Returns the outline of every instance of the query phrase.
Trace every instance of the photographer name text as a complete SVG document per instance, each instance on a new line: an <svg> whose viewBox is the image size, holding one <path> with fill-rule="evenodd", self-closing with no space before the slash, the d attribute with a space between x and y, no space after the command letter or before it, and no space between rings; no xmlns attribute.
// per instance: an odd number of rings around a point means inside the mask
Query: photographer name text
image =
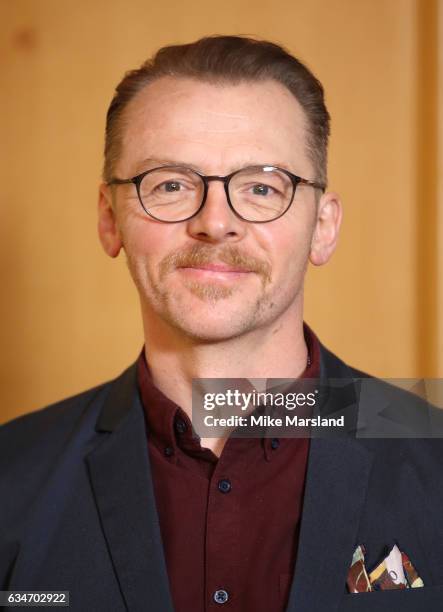
<svg viewBox="0 0 443 612"><path fill-rule="evenodd" d="M344 416L333 418L322 417L318 416L314 417L298 417L298 415L286 415L285 418L276 417L272 417L268 415L251 415L248 417L238 415L234 415L224 418L211 415L204 416L204 425L208 427L252 427L256 426L269 428L276 427L344 427Z"/></svg>

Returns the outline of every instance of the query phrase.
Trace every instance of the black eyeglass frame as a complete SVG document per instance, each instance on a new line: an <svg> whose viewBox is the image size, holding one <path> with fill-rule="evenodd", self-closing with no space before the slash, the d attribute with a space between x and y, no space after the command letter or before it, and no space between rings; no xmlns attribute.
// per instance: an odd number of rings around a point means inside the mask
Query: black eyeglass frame
<svg viewBox="0 0 443 612"><path fill-rule="evenodd" d="M288 211L292 204L297 186L300 184L311 186L322 191L324 194L326 185L300 177L285 169L275 166L270 165L256 166L248 166L235 171L225 176L215 175L205 175L191 168L184 166L170 164L153 168L128 179L122 179L114 178L107 182L107 185L135 184L139 201L144 211L152 218L163 223L178 223L190 220L197 215L203 208L207 198L209 182L214 181L219 181L223 182L226 196L229 207L236 216L244 221L251 223L267 223L276 220L282 216ZM178 168L190 171L199 176L203 183L204 187L202 201L197 210L187 218L178 220L165 220L159 219L153 215L145 208L140 192L140 185L145 176L155 171L169 168ZM238 213L232 204L229 192L229 184L233 177L246 170L252 170L256 168L263 170L273 171L275 170L283 173L291 180L292 186L292 192L290 200L285 210L276 217L269 220L263 220L255 221L247 219Z"/></svg>

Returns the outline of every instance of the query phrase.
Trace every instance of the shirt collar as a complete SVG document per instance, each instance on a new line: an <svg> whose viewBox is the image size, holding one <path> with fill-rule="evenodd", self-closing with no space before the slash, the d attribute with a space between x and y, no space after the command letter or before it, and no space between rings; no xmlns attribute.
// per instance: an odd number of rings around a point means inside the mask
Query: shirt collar
<svg viewBox="0 0 443 612"><path fill-rule="evenodd" d="M137 363L137 379L149 435L151 436L156 445L164 450L172 449L171 455L175 454L178 446L184 451L191 454L205 455L207 459L213 453L201 449L199 439L194 437L191 420L181 407L176 404L166 396L154 385L143 347ZM316 379L320 376L320 344L318 338L306 323L303 324L305 341L308 349L308 362L306 368L300 378ZM277 451L287 443L287 439L278 439L265 437L261 440L266 460L270 461Z"/></svg>
<svg viewBox="0 0 443 612"><path fill-rule="evenodd" d="M320 377L320 343L318 338L308 325L304 321L303 328L304 336L308 354L307 364L305 370L300 376L300 378L311 379L314 381ZM266 461L271 461L277 450L285 446L291 438L278 438L264 437L262 440Z"/></svg>

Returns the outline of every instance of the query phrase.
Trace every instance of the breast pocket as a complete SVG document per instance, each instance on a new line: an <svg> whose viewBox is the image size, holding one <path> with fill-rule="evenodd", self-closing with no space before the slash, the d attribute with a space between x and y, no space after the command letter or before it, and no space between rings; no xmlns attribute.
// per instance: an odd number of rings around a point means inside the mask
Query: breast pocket
<svg viewBox="0 0 443 612"><path fill-rule="evenodd" d="M339 607L339 612L442 612L443 608L443 585L401 590L380 591L365 593L347 594L343 597Z"/></svg>

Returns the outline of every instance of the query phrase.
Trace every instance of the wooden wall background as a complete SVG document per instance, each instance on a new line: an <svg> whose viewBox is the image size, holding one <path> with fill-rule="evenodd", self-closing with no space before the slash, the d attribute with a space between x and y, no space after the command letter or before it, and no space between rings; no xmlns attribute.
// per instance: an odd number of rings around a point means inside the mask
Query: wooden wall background
<svg viewBox="0 0 443 612"><path fill-rule="evenodd" d="M355 366L384 377L443 377L443 229L441 161L443 89L442 82L443 3L439 0L254 0L226 0L222 3L171 0L167 4L150 0L0 0L0 146L1 381L0 422L111 378L135 359L143 342L136 294L128 277L123 259L112 261L103 254L96 238L96 201L101 162L105 113L115 85L126 70L137 66L159 46L217 33L248 34L279 41L308 63L325 85L333 130L330 154L330 186L341 193L346 211L339 250L327 267L309 271L305 317L326 345Z"/></svg>

